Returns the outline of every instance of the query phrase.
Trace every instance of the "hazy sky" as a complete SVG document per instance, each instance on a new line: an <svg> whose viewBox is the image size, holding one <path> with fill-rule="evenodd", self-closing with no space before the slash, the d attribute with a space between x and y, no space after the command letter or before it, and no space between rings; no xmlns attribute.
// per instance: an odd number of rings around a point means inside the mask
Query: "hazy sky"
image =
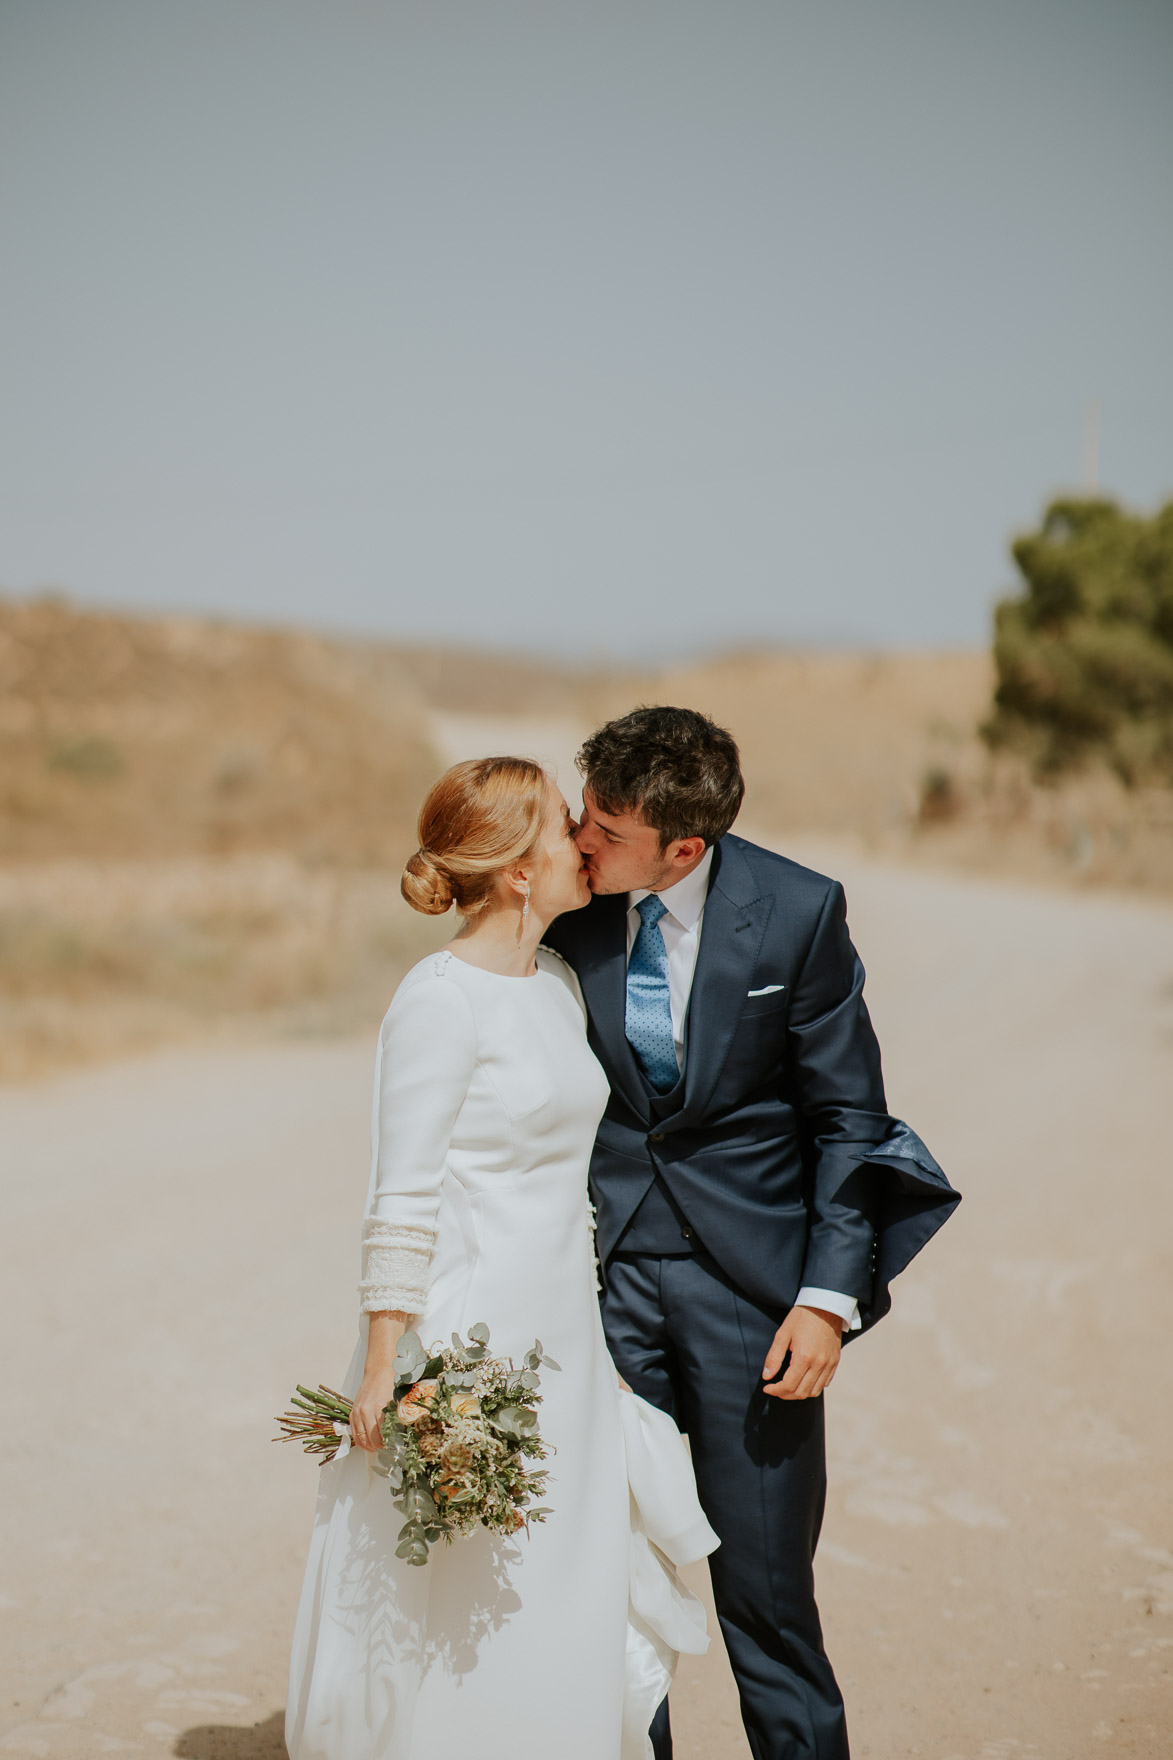
<svg viewBox="0 0 1173 1760"><path fill-rule="evenodd" d="M1005 541L1057 489L1080 484L1086 407L1101 400L1100 483L1140 507L1173 495L1173 0L363 0L0 0L0 586L18 593L57 583L81 602L203 610L572 655L675 655L760 642L957 643L984 639L991 600L1011 579Z"/></svg>

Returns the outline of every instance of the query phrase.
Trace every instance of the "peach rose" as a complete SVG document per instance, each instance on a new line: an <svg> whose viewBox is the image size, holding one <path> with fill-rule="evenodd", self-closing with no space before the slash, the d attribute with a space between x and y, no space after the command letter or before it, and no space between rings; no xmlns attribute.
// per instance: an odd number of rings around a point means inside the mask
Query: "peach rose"
<svg viewBox="0 0 1173 1760"><path fill-rule="evenodd" d="M397 1402L397 1415L401 1423L409 1425L417 1424L427 1417L434 1405L438 1384L435 1379L419 1381Z"/></svg>
<svg viewBox="0 0 1173 1760"><path fill-rule="evenodd" d="M444 1501L467 1492L473 1488L471 1481L467 1475L450 1471L440 1474L433 1486L434 1495L440 1500Z"/></svg>
<svg viewBox="0 0 1173 1760"><path fill-rule="evenodd" d="M455 1394L451 1399L450 1403L451 1411L456 1417L468 1419L478 1416L481 1410L480 1400L471 1392L467 1391Z"/></svg>

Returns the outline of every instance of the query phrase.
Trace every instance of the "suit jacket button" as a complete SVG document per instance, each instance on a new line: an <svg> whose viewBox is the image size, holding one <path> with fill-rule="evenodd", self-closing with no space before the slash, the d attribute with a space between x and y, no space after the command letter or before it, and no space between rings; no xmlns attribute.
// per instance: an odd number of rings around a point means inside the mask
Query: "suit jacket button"
<svg viewBox="0 0 1173 1760"><path fill-rule="evenodd" d="M665 1132L653 1132L651 1135L651 1140L655 1142L662 1142L665 1136Z"/></svg>
<svg viewBox="0 0 1173 1760"><path fill-rule="evenodd" d="M691 1225L685 1225L681 1231L682 1238L689 1241L694 1240L695 1232Z"/></svg>

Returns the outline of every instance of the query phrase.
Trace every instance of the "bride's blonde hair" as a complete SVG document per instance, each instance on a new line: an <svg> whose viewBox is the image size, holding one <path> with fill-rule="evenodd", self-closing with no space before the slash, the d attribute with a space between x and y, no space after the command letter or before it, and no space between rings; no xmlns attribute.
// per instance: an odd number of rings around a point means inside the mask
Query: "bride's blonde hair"
<svg viewBox="0 0 1173 1760"><path fill-rule="evenodd" d="M548 777L540 765L529 759L505 756L468 760L451 767L433 786L424 801L417 826L420 848L407 862L400 885L403 896L413 908L426 914L441 914L453 904L465 918L481 912L491 900L499 873L536 853L548 799Z"/></svg>

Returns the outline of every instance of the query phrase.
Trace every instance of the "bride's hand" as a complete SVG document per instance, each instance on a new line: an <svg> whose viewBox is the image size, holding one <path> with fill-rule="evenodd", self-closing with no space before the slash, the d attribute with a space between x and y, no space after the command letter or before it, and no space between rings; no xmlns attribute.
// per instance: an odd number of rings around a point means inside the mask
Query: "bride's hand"
<svg viewBox="0 0 1173 1760"><path fill-rule="evenodd" d="M352 1407L349 1422L352 1440L356 1446L375 1453L383 1447L381 1424L383 1412L392 1399L395 1386L395 1374L393 1366L381 1366L366 1373Z"/></svg>
<svg viewBox="0 0 1173 1760"><path fill-rule="evenodd" d="M375 1453L383 1446L381 1430L382 1413L393 1397L395 1386L395 1362L397 1347L410 1317L400 1311L378 1311L369 1315L367 1351L363 1380L351 1409L350 1430L353 1444Z"/></svg>

